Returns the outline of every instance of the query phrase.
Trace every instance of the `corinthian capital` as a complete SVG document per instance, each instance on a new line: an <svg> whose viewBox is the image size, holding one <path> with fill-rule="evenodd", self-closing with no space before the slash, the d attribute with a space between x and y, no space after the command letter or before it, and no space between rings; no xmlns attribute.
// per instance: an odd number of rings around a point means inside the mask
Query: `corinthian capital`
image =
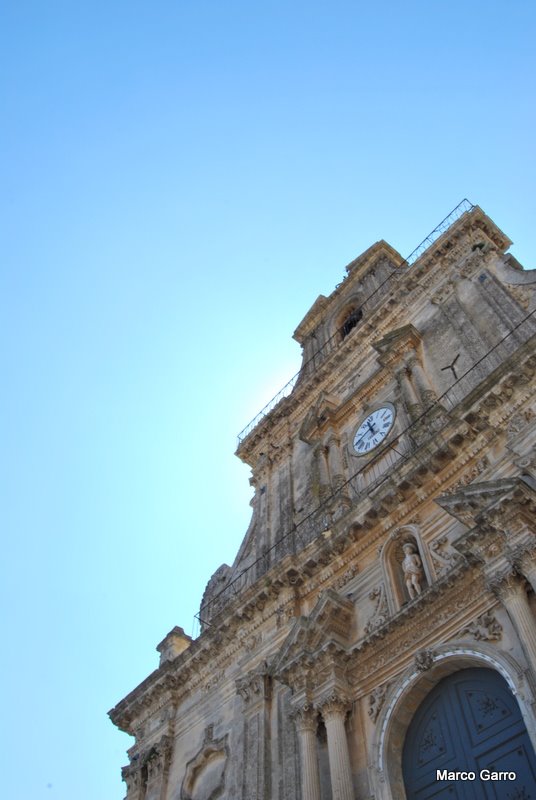
<svg viewBox="0 0 536 800"><path fill-rule="evenodd" d="M513 547L509 548L508 553L509 560L516 569L521 573L526 574L526 571L536 568L536 543L532 541L525 541L517 544Z"/></svg>
<svg viewBox="0 0 536 800"><path fill-rule="evenodd" d="M135 795L139 790L141 786L141 764L137 761L136 761L122 768L122 777L127 787L127 800Z"/></svg>
<svg viewBox="0 0 536 800"><path fill-rule="evenodd" d="M338 692L331 692L323 697L317 702L316 706L321 713L325 721L328 721L330 718L343 716L344 717L350 708L350 702L348 698L345 694Z"/></svg>
<svg viewBox="0 0 536 800"><path fill-rule="evenodd" d="M415 367L415 365L421 365L416 352L413 348L407 351L404 357L404 363L407 367L411 369Z"/></svg>
<svg viewBox="0 0 536 800"><path fill-rule="evenodd" d="M516 569L512 569L490 576L486 581L486 588L497 596L503 602L525 593L525 587L523 578L518 573Z"/></svg>
<svg viewBox="0 0 536 800"><path fill-rule="evenodd" d="M314 706L308 703L294 708L290 715L294 721L297 731L300 732L309 730L310 731L316 732L318 721L318 711Z"/></svg>
<svg viewBox="0 0 536 800"><path fill-rule="evenodd" d="M157 744L153 746L145 756L145 763L147 767L148 780L154 780L167 771L169 767L172 749L172 738L168 735L164 735Z"/></svg>

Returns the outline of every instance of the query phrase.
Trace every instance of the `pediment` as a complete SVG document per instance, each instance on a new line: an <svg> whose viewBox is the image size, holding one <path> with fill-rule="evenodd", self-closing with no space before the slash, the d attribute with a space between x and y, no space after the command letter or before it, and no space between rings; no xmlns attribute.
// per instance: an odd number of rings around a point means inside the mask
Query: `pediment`
<svg viewBox="0 0 536 800"><path fill-rule="evenodd" d="M273 672L277 675L288 671L292 664L312 656L315 652L331 643L345 647L348 641L355 609L352 602L331 588L322 592L308 617L303 616L298 618L287 637L273 663Z"/></svg>
<svg viewBox="0 0 536 800"><path fill-rule="evenodd" d="M388 364L399 359L409 352L417 350L421 343L422 337L419 331L410 323L388 333L378 341L373 343L373 347L380 355L379 361L383 364Z"/></svg>
<svg viewBox="0 0 536 800"><path fill-rule="evenodd" d="M312 307L311 307L294 332L293 337L299 344L303 344L305 338L314 328L317 323L318 316L322 314L328 303L328 298L323 295L319 295Z"/></svg>
<svg viewBox="0 0 536 800"><path fill-rule="evenodd" d="M374 268L375 264L382 258L386 258L397 268L401 267L405 262L400 253L383 239L376 242L344 268L349 275L357 275L361 278L369 269Z"/></svg>
<svg viewBox="0 0 536 800"><path fill-rule="evenodd" d="M436 502L445 510L469 528L475 527L481 520L484 514L489 515L490 512L511 514L514 506L529 506L533 514L536 509L536 491L524 477L515 477L467 485L454 493L436 498Z"/></svg>

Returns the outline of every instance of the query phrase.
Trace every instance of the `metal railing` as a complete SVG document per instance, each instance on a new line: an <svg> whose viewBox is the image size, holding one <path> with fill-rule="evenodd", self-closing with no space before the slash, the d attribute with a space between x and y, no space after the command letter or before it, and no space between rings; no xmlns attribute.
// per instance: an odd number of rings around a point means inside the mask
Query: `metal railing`
<svg viewBox="0 0 536 800"><path fill-rule="evenodd" d="M412 252L404 261L411 266L435 241L465 213L471 211L475 206L465 197L433 230Z"/></svg>

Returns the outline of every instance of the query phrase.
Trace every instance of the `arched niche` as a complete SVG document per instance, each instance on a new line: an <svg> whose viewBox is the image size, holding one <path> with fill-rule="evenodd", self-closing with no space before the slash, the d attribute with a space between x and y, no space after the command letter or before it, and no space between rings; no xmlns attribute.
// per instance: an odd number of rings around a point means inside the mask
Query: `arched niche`
<svg viewBox="0 0 536 800"><path fill-rule="evenodd" d="M468 668L481 667L496 670L505 680L510 690L517 700L532 746L536 748L536 724L533 712L534 696L521 667L509 654L502 653L492 646L482 643L469 646L453 644L440 646L430 653L431 666L426 671L415 664L408 668L390 688L386 695L384 703L376 722L375 732L370 745L370 763L375 764L370 775L376 800L407 800L402 771L402 754L407 731L418 708L434 687L444 678L454 673Z"/></svg>
<svg viewBox="0 0 536 800"><path fill-rule="evenodd" d="M422 541L419 530L417 525L411 524L402 527L393 532L382 549L382 568L384 577L388 607L391 614L396 613L401 607L412 599L407 588L403 565L405 556L404 545L411 545L415 553L421 561L424 577L421 581L421 591L425 590L432 582L432 571L428 552Z"/></svg>

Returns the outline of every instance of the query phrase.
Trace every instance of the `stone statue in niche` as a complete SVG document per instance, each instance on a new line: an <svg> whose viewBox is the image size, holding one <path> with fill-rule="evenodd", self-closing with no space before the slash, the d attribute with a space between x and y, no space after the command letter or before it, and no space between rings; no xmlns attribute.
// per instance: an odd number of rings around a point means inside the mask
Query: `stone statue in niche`
<svg viewBox="0 0 536 800"><path fill-rule="evenodd" d="M402 561L402 568L406 585L410 598L413 599L421 593L422 589L422 583L424 576L422 561L416 550L415 545L407 541L403 546L404 557Z"/></svg>

